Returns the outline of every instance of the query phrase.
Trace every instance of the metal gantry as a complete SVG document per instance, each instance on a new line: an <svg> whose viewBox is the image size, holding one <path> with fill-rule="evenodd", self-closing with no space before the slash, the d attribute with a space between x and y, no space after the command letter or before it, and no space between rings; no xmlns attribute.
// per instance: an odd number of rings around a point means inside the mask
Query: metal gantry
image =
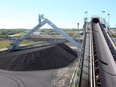
<svg viewBox="0 0 116 87"><path fill-rule="evenodd" d="M39 15L39 24L32 29L24 35L22 36L18 39L13 41L10 45L8 49L9 51L13 51L21 49L20 48L19 43L29 36L30 35L35 31L37 30L47 23L48 24L58 33L60 34L68 41L78 48L81 49L81 46L74 40L61 29L59 28L49 20L48 19L43 17L43 13L42 15Z"/></svg>

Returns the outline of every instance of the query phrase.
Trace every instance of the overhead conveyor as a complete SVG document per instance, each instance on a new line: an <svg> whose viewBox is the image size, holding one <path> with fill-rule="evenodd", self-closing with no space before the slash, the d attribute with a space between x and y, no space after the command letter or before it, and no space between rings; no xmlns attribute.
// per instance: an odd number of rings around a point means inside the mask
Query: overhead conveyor
<svg viewBox="0 0 116 87"><path fill-rule="evenodd" d="M84 50L82 55L80 64L78 65L81 65L81 71L79 75L80 76L79 81L79 87L114 87L116 84L116 68L115 59L115 55L116 49L115 51L115 46L107 32L104 27L100 25L104 23L102 23L100 22L100 18L98 17L92 17L90 22L88 23L85 22L85 36L83 48ZM88 30L89 32L89 33L87 32ZM88 28L86 27L89 26Z"/></svg>
<svg viewBox="0 0 116 87"><path fill-rule="evenodd" d="M114 87L116 84L116 68L115 68L116 66L113 56L110 49L109 49L108 45L106 41L106 39L103 33L107 33L105 32L103 32L101 27L100 24L99 18L93 18L92 21L92 26L94 41L94 58L95 68L94 66L95 71L95 75L96 85L99 87Z"/></svg>
<svg viewBox="0 0 116 87"><path fill-rule="evenodd" d="M110 30L111 29L109 29L104 25L106 24L101 24L101 28L104 36L105 36L106 41L109 47L114 58L116 61L116 49L115 45L110 36L109 32L112 33Z"/></svg>
<svg viewBox="0 0 116 87"><path fill-rule="evenodd" d="M75 46L80 49L82 47L74 40L61 29L59 28L49 20L46 18L45 19L43 15L39 15L39 24L32 29L24 35L22 36L18 39L12 42L8 48L9 51L13 51L21 49L20 48L19 43L29 36L30 35L35 31L37 30L47 23L49 25L58 33L62 35L64 38Z"/></svg>

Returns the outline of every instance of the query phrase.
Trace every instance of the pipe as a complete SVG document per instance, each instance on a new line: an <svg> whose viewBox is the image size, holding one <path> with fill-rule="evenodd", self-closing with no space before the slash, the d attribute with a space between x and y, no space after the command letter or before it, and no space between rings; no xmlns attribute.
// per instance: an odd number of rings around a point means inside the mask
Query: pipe
<svg viewBox="0 0 116 87"><path fill-rule="evenodd" d="M92 23L99 23L99 19L97 18L92 18Z"/></svg>

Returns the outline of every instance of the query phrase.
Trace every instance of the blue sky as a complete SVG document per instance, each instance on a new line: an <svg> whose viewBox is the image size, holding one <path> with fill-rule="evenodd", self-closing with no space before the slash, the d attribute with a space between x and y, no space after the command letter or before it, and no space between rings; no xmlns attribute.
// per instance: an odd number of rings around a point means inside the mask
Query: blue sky
<svg viewBox="0 0 116 87"><path fill-rule="evenodd" d="M78 22L80 23L80 27L82 27L83 23L83 19L85 16L85 11L88 11L88 17L95 15L101 16L101 11L105 11L105 13L103 15L104 18L108 19L107 13L108 14L109 12L110 16L110 23L111 27L115 27L116 23L116 0L0 0L0 28L31 28L37 25L38 23L38 14L44 14L44 16L50 20L56 25L61 28L76 28ZM46 26L46 27L50 28L47 26Z"/></svg>

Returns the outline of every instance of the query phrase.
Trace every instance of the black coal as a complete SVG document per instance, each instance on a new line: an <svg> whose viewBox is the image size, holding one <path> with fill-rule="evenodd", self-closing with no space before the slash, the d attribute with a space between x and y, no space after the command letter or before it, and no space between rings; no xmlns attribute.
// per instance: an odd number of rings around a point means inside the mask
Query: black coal
<svg viewBox="0 0 116 87"><path fill-rule="evenodd" d="M58 44L60 45L56 45L56 46L45 49L32 52L18 55L12 56L9 55L9 57L3 57L1 58L0 56L0 69L10 70L17 71L25 71L40 70L56 69L59 68L64 67L70 64L75 60L77 55L75 51L74 51L65 44ZM31 50L30 48L29 50Z"/></svg>

